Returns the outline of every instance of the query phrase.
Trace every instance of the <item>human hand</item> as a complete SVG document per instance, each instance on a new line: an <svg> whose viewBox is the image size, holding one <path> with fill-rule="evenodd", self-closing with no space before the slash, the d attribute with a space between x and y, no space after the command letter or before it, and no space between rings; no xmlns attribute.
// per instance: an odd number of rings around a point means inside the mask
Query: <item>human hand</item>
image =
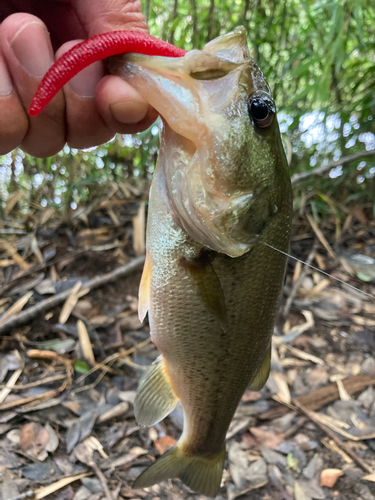
<svg viewBox="0 0 375 500"><path fill-rule="evenodd" d="M140 0L0 0L0 155L5 154L18 146L31 155L43 157L50 156L61 150L66 142L72 147L83 148L94 146L108 141L116 133L134 133L147 129L156 118L156 113L133 88L117 76L106 75L102 61L95 63L75 76L51 102L39 116L30 118L27 113L28 106L43 76L55 60L81 40L102 33L122 29L148 32L148 28L141 10Z"/></svg>

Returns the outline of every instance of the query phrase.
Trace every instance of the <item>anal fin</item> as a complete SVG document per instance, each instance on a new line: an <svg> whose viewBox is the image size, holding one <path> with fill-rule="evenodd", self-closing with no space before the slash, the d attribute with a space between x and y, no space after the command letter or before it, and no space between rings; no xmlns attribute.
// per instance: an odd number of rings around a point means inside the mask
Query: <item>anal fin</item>
<svg viewBox="0 0 375 500"><path fill-rule="evenodd" d="M161 356L157 361L153 363L146 374L141 381L137 393L134 406L136 419L139 424L145 426L150 426L156 424L167 416L175 407L179 399L176 395L171 385L164 358Z"/></svg>
<svg viewBox="0 0 375 500"><path fill-rule="evenodd" d="M258 391L262 389L266 382L269 376L270 371L271 357L271 346L270 346L268 351L262 364L255 377L251 383L249 388L253 391Z"/></svg>
<svg viewBox="0 0 375 500"><path fill-rule="evenodd" d="M141 279L139 290L138 315L142 323L149 309L150 301L150 288L151 282L152 264L149 252L147 252L144 266Z"/></svg>

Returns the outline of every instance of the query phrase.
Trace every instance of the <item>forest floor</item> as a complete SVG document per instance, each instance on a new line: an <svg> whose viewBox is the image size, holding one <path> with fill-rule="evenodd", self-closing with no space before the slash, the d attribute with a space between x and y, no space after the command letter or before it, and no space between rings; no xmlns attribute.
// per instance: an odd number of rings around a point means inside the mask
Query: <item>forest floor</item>
<svg viewBox="0 0 375 500"><path fill-rule="evenodd" d="M25 215L9 202L1 228L0 251L0 499L49 498L57 500L197 499L179 480L164 482L147 489L131 490L132 482L146 466L176 443L182 428L182 412L179 406L165 420L150 428L141 428L134 419L133 405L138 379L159 353L149 339L149 324L139 322L137 315L137 295L143 260L146 191L130 185L128 190L117 191L97 204L63 218L50 209L35 208ZM361 290L355 290L294 260L289 260L283 299L274 337L270 378L261 392L246 391L230 427L227 438L227 457L219 498L258 500L307 500L312 499L375 500L375 260L375 225L367 220L364 211L356 207L340 225L331 216L317 223L307 214L295 215L291 247L292 255Z"/></svg>

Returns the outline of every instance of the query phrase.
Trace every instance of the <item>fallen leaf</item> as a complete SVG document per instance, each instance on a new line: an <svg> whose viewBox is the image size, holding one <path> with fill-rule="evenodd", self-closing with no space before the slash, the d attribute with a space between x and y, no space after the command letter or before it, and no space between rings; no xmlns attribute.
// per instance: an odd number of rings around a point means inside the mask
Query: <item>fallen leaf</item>
<svg viewBox="0 0 375 500"><path fill-rule="evenodd" d="M298 482L299 481L294 480L294 490L295 500L311 500L311 497L307 496L305 493L305 492L301 486Z"/></svg>
<svg viewBox="0 0 375 500"><path fill-rule="evenodd" d="M251 402L258 401L262 396L261 392L259 392L251 391L247 390L242 397L241 400L246 403Z"/></svg>
<svg viewBox="0 0 375 500"><path fill-rule="evenodd" d="M344 474L343 470L337 469L326 469L321 472L320 480L320 484L321 486L325 486L331 488L334 486L338 478Z"/></svg>
<svg viewBox="0 0 375 500"><path fill-rule="evenodd" d="M49 423L48 422L45 426L45 430L46 430L49 436L49 439L45 447L45 450L49 452L54 452L57 448L59 444L59 439L56 433Z"/></svg>
<svg viewBox="0 0 375 500"><path fill-rule="evenodd" d="M285 441L284 435L281 431L278 433L273 430L267 431L261 428L252 427L249 429L251 433L256 438L259 443L264 445L270 448L275 448Z"/></svg>
<svg viewBox="0 0 375 500"><path fill-rule="evenodd" d="M3 466L0 466L0 498L3 500L10 499L14 497L18 496L19 492L16 484L14 480L15 478L11 472Z"/></svg>
<svg viewBox="0 0 375 500"><path fill-rule="evenodd" d="M371 482L375 482L375 473L374 473L367 475L362 478L362 480L371 481Z"/></svg>
<svg viewBox="0 0 375 500"><path fill-rule="evenodd" d="M38 423L33 422L25 424L21 429L20 432L20 439L19 443L22 450L35 457L44 449L49 441L50 437L48 431Z"/></svg>
<svg viewBox="0 0 375 500"><path fill-rule="evenodd" d="M57 491L71 483L87 476L91 475L91 473L83 473L75 476L65 477L62 479L45 487L38 488L34 491L35 495L35 500L40 500L53 493Z"/></svg>
<svg viewBox="0 0 375 500"><path fill-rule="evenodd" d="M3 322L7 319L19 313L27 303L32 296L34 292L33 291L29 291L22 297L15 302L5 313L1 318L1 322Z"/></svg>
<svg viewBox="0 0 375 500"><path fill-rule="evenodd" d="M85 324L80 320L77 321L77 326L80 344L83 356L89 365L94 366L95 364L95 359L91 343Z"/></svg>
<svg viewBox="0 0 375 500"><path fill-rule="evenodd" d="M175 439L170 436L166 435L155 441L154 445L160 455L164 454L167 450L174 446L177 442Z"/></svg>

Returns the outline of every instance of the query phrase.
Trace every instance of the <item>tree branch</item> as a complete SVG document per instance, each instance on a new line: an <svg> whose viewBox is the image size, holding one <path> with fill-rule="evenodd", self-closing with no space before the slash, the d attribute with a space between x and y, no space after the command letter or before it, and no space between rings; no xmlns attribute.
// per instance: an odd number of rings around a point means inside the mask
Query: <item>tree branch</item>
<svg viewBox="0 0 375 500"><path fill-rule="evenodd" d="M0 335L11 328L28 322L46 310L56 306L68 298L72 290L71 288L44 300L12 317L0 323ZM83 288L93 289L130 274L135 271L141 270L145 260L145 256L141 256L134 259L128 263L112 271L101 276L96 277L83 283Z"/></svg>
<svg viewBox="0 0 375 500"><path fill-rule="evenodd" d="M375 156L375 149L371 149L373 150L359 152L345 157L343 157L336 161L334 161L324 166L320 167L307 171L294 174L291 179L292 185L296 184L302 180L307 178L313 175L320 175L339 165L343 165L350 162L363 157L368 157Z"/></svg>

